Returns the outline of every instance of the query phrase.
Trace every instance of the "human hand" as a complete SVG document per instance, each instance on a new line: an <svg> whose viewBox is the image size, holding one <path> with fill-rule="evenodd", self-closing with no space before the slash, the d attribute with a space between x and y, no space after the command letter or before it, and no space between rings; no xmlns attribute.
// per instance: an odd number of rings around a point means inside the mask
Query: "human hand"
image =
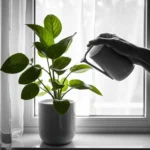
<svg viewBox="0 0 150 150"><path fill-rule="evenodd" d="M89 41L88 45L87 46L89 47L93 45L97 45L101 44L108 45L106 46L110 47L116 52L121 55L128 57L132 62L133 63L139 65L143 67L149 72L150 72L150 50L147 50L149 49L139 47L121 38L114 34L106 33L102 33L104 34L100 34L96 39Z"/></svg>
<svg viewBox="0 0 150 150"><path fill-rule="evenodd" d="M140 48L137 46L128 42L114 34L106 33L102 33L104 34L100 34L99 37L93 40L89 41L88 45L87 46L89 47L93 45L97 45L101 44L108 45L106 46L110 47L116 52L121 55L123 55L127 57L133 62L135 62L139 56L140 54Z"/></svg>

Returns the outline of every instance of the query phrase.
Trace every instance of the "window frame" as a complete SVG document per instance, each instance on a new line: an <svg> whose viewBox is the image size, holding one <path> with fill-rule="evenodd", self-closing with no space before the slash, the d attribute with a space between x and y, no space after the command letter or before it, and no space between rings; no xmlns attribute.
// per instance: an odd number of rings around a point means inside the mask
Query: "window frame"
<svg viewBox="0 0 150 150"><path fill-rule="evenodd" d="M150 96L150 92L148 92L148 89L150 89L150 73L144 70L144 85L145 110L145 114L146 114L145 118L141 117L123 117L123 118L116 116L118 117L106 117L108 118L96 116L88 117L77 117L76 120L76 131L79 133L96 133L100 132L107 133L112 133L110 132L117 133L125 132L132 133L142 133L146 132L146 133L150 131L150 100L149 102ZM33 105L34 107L34 100L30 100L32 101L26 101L24 104L24 130L26 133L30 132L38 132L38 118L33 116L34 112ZM146 0L145 1L145 36L144 34L145 47L149 48L150 50L150 1ZM35 10L34 8L35 4L35 0L27 0L27 22L32 23L30 22L34 23L35 20L33 18ZM30 46L32 45L32 41L34 41L34 34L30 30L26 28L27 37L26 38L26 48L31 49L32 53L35 50Z"/></svg>

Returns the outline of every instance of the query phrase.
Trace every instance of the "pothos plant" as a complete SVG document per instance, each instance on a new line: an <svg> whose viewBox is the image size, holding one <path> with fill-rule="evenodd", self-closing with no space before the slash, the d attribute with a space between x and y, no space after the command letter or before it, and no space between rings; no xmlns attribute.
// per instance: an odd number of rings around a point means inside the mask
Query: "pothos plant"
<svg viewBox="0 0 150 150"><path fill-rule="evenodd" d="M87 71L92 68L88 65L83 63L77 64L69 68L65 69L69 64L71 62L71 58L62 55L66 53L69 48L76 33L59 41L59 42L55 43L55 38L60 34L62 29L62 25L59 19L55 15L51 14L45 17L44 22L44 27L36 24L27 24L28 27L33 30L35 34L39 37L39 41L34 42L33 44L37 51L40 57L44 58L47 62L48 70L44 68L46 67L35 63L33 58L29 59L27 56L22 53L17 53L10 56L3 64L0 71L11 74L15 74L20 72L27 68L20 76L18 81L20 85L21 84L25 85L22 91L21 96L22 100L27 100L32 99L38 95L49 94L53 101L53 105L55 109L59 114L63 115L68 109L70 105L69 100L63 98L67 93L73 89L83 90L87 89L99 95L102 95L100 91L94 86L86 83L78 79L74 79L68 80L68 77L73 73L82 73ZM49 85L45 85L42 79L42 71L45 71L49 77ZM65 72L68 75L63 76ZM41 93L40 89L43 91Z"/></svg>

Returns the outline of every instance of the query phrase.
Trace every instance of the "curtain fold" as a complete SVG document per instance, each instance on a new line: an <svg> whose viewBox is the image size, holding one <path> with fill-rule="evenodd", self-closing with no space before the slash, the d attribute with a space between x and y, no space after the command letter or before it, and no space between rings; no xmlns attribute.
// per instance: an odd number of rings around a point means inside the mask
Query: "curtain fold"
<svg viewBox="0 0 150 150"><path fill-rule="evenodd" d="M6 74L2 72L1 75L1 131L0 129L1 133L2 142L7 144L11 143L11 138L14 137L21 136L23 132L23 107L24 109L23 102L20 97L22 86L18 85L18 80L19 74L11 75ZM2 11L2 15L1 38L2 36L1 43L1 64L11 55L17 53L26 53L25 48L25 34L26 6L26 0L3 0L1 1Z"/></svg>

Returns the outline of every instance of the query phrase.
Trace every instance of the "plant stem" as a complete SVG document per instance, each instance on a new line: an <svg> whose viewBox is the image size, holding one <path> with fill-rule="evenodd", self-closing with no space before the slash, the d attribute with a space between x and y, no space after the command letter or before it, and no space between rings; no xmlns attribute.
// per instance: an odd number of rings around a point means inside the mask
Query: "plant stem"
<svg viewBox="0 0 150 150"><path fill-rule="evenodd" d="M42 69L50 75L50 74L46 69L42 68Z"/></svg>
<svg viewBox="0 0 150 150"><path fill-rule="evenodd" d="M52 69L53 79L55 81L54 69L53 71ZM53 66L54 60L52 60L52 68Z"/></svg>
<svg viewBox="0 0 150 150"><path fill-rule="evenodd" d="M66 80L68 77L72 72L70 72L65 78L62 84L64 84ZM59 93L61 98L63 98L61 96L62 88Z"/></svg>
<svg viewBox="0 0 150 150"><path fill-rule="evenodd" d="M47 57L47 62L49 73L51 81L52 83L54 81L54 77L52 77L50 69L50 67L49 62ZM54 98L56 98L56 92L54 91L53 90L54 94ZM52 72L53 74L53 69ZM53 64L52 63L52 65L53 65Z"/></svg>
<svg viewBox="0 0 150 150"><path fill-rule="evenodd" d="M47 92L47 91L40 87L40 89L44 90L43 91Z"/></svg>
<svg viewBox="0 0 150 150"><path fill-rule="evenodd" d="M52 81L52 75L51 74L49 62L47 57L46 60L47 58L47 62L49 73L51 79Z"/></svg>
<svg viewBox="0 0 150 150"><path fill-rule="evenodd" d="M72 72L70 72L65 78L62 84L64 84L66 80L68 77Z"/></svg>
<svg viewBox="0 0 150 150"><path fill-rule="evenodd" d="M69 91L73 89L74 88L70 88L67 92L65 92L61 98L62 99Z"/></svg>
<svg viewBox="0 0 150 150"><path fill-rule="evenodd" d="M52 70L53 80L55 83L55 79L54 70ZM57 100L57 93L54 89L54 96ZM52 58L52 68L53 66L54 60Z"/></svg>
<svg viewBox="0 0 150 150"><path fill-rule="evenodd" d="M37 79L40 81L43 86L51 96L54 100L54 96L50 93L52 92L49 92L49 90L47 88L39 78Z"/></svg>
<svg viewBox="0 0 150 150"><path fill-rule="evenodd" d="M57 79L58 79L59 82L59 74Z"/></svg>
<svg viewBox="0 0 150 150"><path fill-rule="evenodd" d="M49 91L40 79L38 77L38 79L41 83L43 86L51 96L54 100L54 96L50 93L52 92L49 92ZM50 77L51 79L51 73L52 72L49 72ZM40 68L43 69L48 73L47 70L44 69L44 68ZM48 65L49 66L48 58L47 59ZM33 66L30 62L29 65ZM47 67L49 68L49 70L50 71L50 69L51 68Z"/></svg>

